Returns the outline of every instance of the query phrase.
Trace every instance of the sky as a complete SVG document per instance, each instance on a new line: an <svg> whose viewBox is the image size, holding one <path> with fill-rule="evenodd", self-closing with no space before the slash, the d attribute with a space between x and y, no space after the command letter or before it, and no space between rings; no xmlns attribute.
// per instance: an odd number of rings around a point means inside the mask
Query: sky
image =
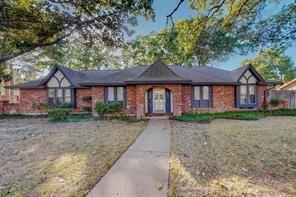
<svg viewBox="0 0 296 197"><path fill-rule="evenodd" d="M166 23L166 16L175 8L179 1L180 0L154 0L153 7L156 14L155 21L148 21L142 17L139 18L138 25L134 27L135 33L131 38L128 38L128 40L132 39L139 35L146 35L152 32L157 32L164 28L169 27ZM256 53L252 53L244 56L238 54L234 54L225 61L216 62L212 65L224 69L231 70L238 67L241 61L256 55ZM181 5L177 11L173 16L174 21L181 18L188 18L195 15L195 12L189 8L189 0L185 0L185 2ZM293 60L296 65L296 40L292 45L292 46L287 49L286 54L290 56ZM266 16L270 14L274 13L274 7L271 9L267 9L265 14ZM294 0L281 0L286 3ZM279 10L281 7L281 3L277 7Z"/></svg>

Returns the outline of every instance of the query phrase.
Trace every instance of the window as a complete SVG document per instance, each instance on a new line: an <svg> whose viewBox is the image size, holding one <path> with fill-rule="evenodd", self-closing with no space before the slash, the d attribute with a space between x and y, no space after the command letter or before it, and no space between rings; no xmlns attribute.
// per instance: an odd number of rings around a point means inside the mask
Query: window
<svg viewBox="0 0 296 197"><path fill-rule="evenodd" d="M124 102L124 87L106 87L105 91L107 95L106 96L108 97L104 97L108 100L104 101L110 103L115 103L120 104L123 108Z"/></svg>
<svg viewBox="0 0 296 197"><path fill-rule="evenodd" d="M194 100L200 100L200 86L195 86L194 89Z"/></svg>
<svg viewBox="0 0 296 197"><path fill-rule="evenodd" d="M48 89L48 104L53 105L59 105L65 103L71 103L71 90L67 88L64 89L60 88L50 88L52 89Z"/></svg>
<svg viewBox="0 0 296 197"><path fill-rule="evenodd" d="M246 85L242 85L241 87L240 85L240 103L243 104L247 104L247 98L248 100L247 93L247 86Z"/></svg>
<svg viewBox="0 0 296 197"><path fill-rule="evenodd" d="M239 101L238 105L241 107L254 107L256 104L256 79L249 70L241 78L239 81L240 81L242 85L239 86Z"/></svg>
<svg viewBox="0 0 296 197"><path fill-rule="evenodd" d="M247 86L249 87L249 103L253 103L252 104L256 103L255 94L255 87L256 89L255 85L251 85Z"/></svg>
<svg viewBox="0 0 296 197"><path fill-rule="evenodd" d="M115 100L114 91L114 87L108 87L108 101L114 101Z"/></svg>
<svg viewBox="0 0 296 197"><path fill-rule="evenodd" d="M54 94L55 90L53 89L48 89L48 104L52 105L55 104L54 100L55 96L55 92Z"/></svg>
<svg viewBox="0 0 296 197"><path fill-rule="evenodd" d="M63 103L63 89L57 89L57 95L56 93L57 97L57 103L58 105Z"/></svg>
<svg viewBox="0 0 296 197"><path fill-rule="evenodd" d="M65 103L71 103L71 94L70 89L65 89Z"/></svg>
<svg viewBox="0 0 296 197"><path fill-rule="evenodd" d="M117 87L117 101L123 101L123 87Z"/></svg>
<svg viewBox="0 0 296 197"><path fill-rule="evenodd" d="M203 86L203 91L202 93L203 97L202 102L202 107L207 108L209 108L210 105L209 100L209 86Z"/></svg>
<svg viewBox="0 0 296 197"><path fill-rule="evenodd" d="M209 86L194 86L194 99L193 103L194 102L193 106L196 108L209 108L210 106L211 100L210 93L211 87Z"/></svg>

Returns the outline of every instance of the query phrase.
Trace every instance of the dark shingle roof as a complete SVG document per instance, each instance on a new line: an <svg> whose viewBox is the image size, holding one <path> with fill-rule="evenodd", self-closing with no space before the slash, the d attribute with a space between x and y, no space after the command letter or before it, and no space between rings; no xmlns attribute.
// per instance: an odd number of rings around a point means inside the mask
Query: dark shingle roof
<svg viewBox="0 0 296 197"><path fill-rule="evenodd" d="M41 79L39 80L35 80L31 81L18 84L4 87L7 88L19 88L23 89L30 88L42 88L42 86L40 86L40 84L42 80Z"/></svg>
<svg viewBox="0 0 296 197"><path fill-rule="evenodd" d="M236 84L236 81L234 81L230 78L229 71L224 70L212 67L205 66L199 67L187 67L175 66L171 66L171 68L174 72L180 74L178 75L182 77L188 79L192 81L192 83L196 84L200 83L201 84L221 84L219 83L228 84Z"/></svg>
<svg viewBox="0 0 296 197"><path fill-rule="evenodd" d="M133 78L129 79L126 80L127 83L163 83L161 82L169 83L173 83L171 82L177 83L175 82L180 83L189 82L191 81L187 79L182 77L177 74L168 66L164 65L162 61L158 60L160 61L158 61L150 66L139 75Z"/></svg>
<svg viewBox="0 0 296 197"><path fill-rule="evenodd" d="M198 67L185 67L176 65L170 66L165 65L160 61L157 62L149 66L138 66L133 68L129 68L125 70L106 70L80 71L76 71L63 66L55 66L47 76L42 80L33 81L12 86L9 88L37 88L44 87L47 82L59 68L74 87L80 87L96 85L120 85L142 83L179 83L202 84L218 84L237 85L240 77L248 68L255 74L257 78L261 79L260 82L268 84L274 84L278 83L265 80L260 76L252 66L248 66L240 67L232 71L229 71L213 67L206 66Z"/></svg>
<svg viewBox="0 0 296 197"><path fill-rule="evenodd" d="M113 85L116 84L125 84L125 81L129 79L133 78L137 76L143 72L149 67L147 66L139 66L137 67L131 68L124 70L113 72L109 73L111 74L106 74L105 76L101 77L96 77L92 79L88 80L86 80L80 83L82 85L89 85L98 84L96 85L107 84Z"/></svg>

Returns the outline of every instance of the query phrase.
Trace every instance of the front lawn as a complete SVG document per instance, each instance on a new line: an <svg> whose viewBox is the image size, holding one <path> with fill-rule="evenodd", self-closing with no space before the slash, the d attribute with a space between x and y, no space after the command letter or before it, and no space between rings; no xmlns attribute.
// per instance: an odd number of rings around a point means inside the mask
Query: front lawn
<svg viewBox="0 0 296 197"><path fill-rule="evenodd" d="M180 116L176 116L170 118L176 120L187 122L191 122L208 123L215 119L225 119L246 120L257 120L263 117L270 116L296 116L296 109L280 109L282 110L262 111L247 111L231 112L213 113L209 114L191 113L185 113Z"/></svg>
<svg viewBox="0 0 296 197"><path fill-rule="evenodd" d="M175 121L172 121L172 153L170 167L169 196L277 196L296 196L296 117L279 117L267 117L254 121L229 120L223 119L215 120L210 124L204 124Z"/></svg>
<svg viewBox="0 0 296 197"><path fill-rule="evenodd" d="M87 194L107 171L144 129L146 122L142 121L130 124L118 121L100 121L66 122L60 123L50 122L45 118L27 118L22 116L17 118L10 117L0 121L0 196L83 196ZM73 121L82 118L88 118L75 116Z"/></svg>

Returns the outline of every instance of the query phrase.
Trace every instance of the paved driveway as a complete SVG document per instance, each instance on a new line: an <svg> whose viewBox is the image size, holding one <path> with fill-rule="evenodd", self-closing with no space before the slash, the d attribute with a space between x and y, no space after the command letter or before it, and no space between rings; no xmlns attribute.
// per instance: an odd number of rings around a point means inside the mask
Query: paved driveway
<svg viewBox="0 0 296 197"><path fill-rule="evenodd" d="M133 196L162 197L167 196L168 179L170 150L171 132L171 126L169 120L165 119L157 120L150 120L150 121L145 129L139 137L106 174L89 194L88 196L95 197L101 196L103 197L124 196L133 197Z"/></svg>

